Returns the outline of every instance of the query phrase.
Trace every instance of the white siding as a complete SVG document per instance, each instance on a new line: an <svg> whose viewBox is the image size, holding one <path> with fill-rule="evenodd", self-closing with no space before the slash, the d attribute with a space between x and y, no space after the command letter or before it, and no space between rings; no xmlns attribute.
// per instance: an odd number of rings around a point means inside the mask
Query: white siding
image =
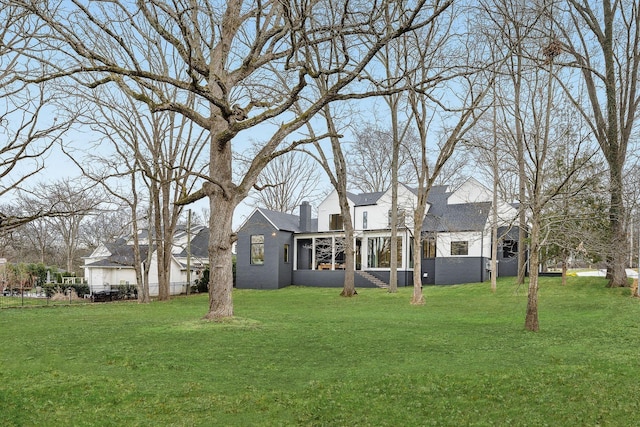
<svg viewBox="0 0 640 427"><path fill-rule="evenodd" d="M333 190L318 207L318 231L330 231L329 222L330 216L334 214L341 214L338 196L337 191ZM349 204L351 211L352 216L353 214L353 202L349 199Z"/></svg>
<svg viewBox="0 0 640 427"><path fill-rule="evenodd" d="M468 203L491 202L492 200L492 192L473 178L470 178L465 182L448 197L448 204L464 204Z"/></svg>
<svg viewBox="0 0 640 427"><path fill-rule="evenodd" d="M392 204L392 192L389 188L379 199L376 205L364 206L360 206L356 208L356 229L363 229L362 218L362 211L368 211L368 223L366 229L370 230L381 229L389 229L389 214ZM405 209L405 222L406 226L411 227L412 223L413 211L417 204L417 197L413 192L403 185L398 186L398 209Z"/></svg>
<svg viewBox="0 0 640 427"><path fill-rule="evenodd" d="M437 253L437 257L451 257L451 241L468 241L468 257L490 256L491 238L489 231L488 230L483 233L479 232L439 233L437 237L436 249ZM454 255L457 256L465 256L463 255Z"/></svg>

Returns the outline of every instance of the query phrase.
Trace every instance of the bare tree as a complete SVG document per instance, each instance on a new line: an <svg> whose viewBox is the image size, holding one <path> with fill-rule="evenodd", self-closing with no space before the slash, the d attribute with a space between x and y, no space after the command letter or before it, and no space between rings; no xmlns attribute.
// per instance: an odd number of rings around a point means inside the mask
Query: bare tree
<svg viewBox="0 0 640 427"><path fill-rule="evenodd" d="M80 240L80 226L83 220L98 207L102 200L95 197L90 187L83 186L81 182L74 182L70 179L62 179L51 183L43 183L33 189L27 194L21 196L26 203L37 211L41 212L48 211L65 213L48 218L56 230L56 235L60 241L64 252L67 272L73 272L76 254Z"/></svg>
<svg viewBox="0 0 640 427"><path fill-rule="evenodd" d="M197 175L205 168L202 156L206 143L205 132L190 120L175 112L150 112L147 107L126 94L104 90L97 90L82 95L81 100L88 104L81 116L84 123L92 128L100 138L98 144L102 145L106 142L115 152L111 158L104 158L102 153L90 155L88 164L97 167L78 165L86 176L99 183L111 194L127 205L129 213L133 216L133 229L138 226L138 212L146 210L137 203L144 198L149 200L151 216L147 219L152 226L149 230L149 243L157 253L159 300L167 300L170 296L170 277L173 239L183 207L174 203L193 190ZM141 246L134 244L134 255L140 256L135 250ZM170 88L166 88L164 92L169 93Z"/></svg>
<svg viewBox="0 0 640 427"><path fill-rule="evenodd" d="M0 7L0 19L3 23L0 31L0 195L5 198L18 189L45 167L45 154L68 128L71 122L55 115L51 110L51 105L56 96L45 84L27 84L22 80L42 73L42 68L34 61L30 59L28 51L37 45L37 38L41 27L29 20L24 10L10 2L1 2ZM0 233L4 233L26 223L49 213L49 211L0 211Z"/></svg>
<svg viewBox="0 0 640 427"><path fill-rule="evenodd" d="M121 200L117 200L118 203L110 203L90 215L82 222L79 235L81 245L91 250L96 249L100 244L112 242L118 238L127 236L131 229L131 215L126 206Z"/></svg>
<svg viewBox="0 0 640 427"><path fill-rule="evenodd" d="M255 204L275 211L293 213L305 199L311 203L319 198L320 173L311 159L299 152L289 152L272 160L262 171L255 186L258 190L251 196Z"/></svg>
<svg viewBox="0 0 640 427"><path fill-rule="evenodd" d="M405 76L412 88L408 93L408 101L412 119L418 132L420 150L414 154L412 161L417 175L417 203L413 213L413 289L411 304L420 305L425 303L422 288L421 260L422 256L422 227L427 207L427 201L429 193L444 167L453 155L458 144L487 109L483 101L493 83L493 74L486 69L490 64L471 46L470 33L454 35L449 30L458 21L452 19L437 26L413 34L406 40L405 59L406 63L405 68L414 71ZM441 101L443 92L456 93L446 103ZM467 52L466 56L459 53Z"/></svg>
<svg viewBox="0 0 640 427"><path fill-rule="evenodd" d="M624 217L623 172L629 144L634 135L637 125L638 106L640 102L640 4L636 1L606 0L596 3L585 0L567 0L565 9L556 8L551 16L558 19L558 50L567 52L572 58L571 66L579 70L588 99L587 106L576 94L574 85L562 80L558 80L580 112L596 139L609 167L610 204L609 211L610 233L609 239L610 247L607 254L609 287L627 286L625 267L627 252Z"/></svg>
<svg viewBox="0 0 640 427"><path fill-rule="evenodd" d="M239 0L212 3L189 0L166 2L159 0L137 1L135 5L119 1L84 4L73 0L60 9L49 2L19 2L51 28L51 35L73 53L55 77L72 76L89 85L134 82L149 89L150 94L135 93L138 99L148 104L153 111L172 110L185 115L210 132L209 170L203 177L207 182L201 189L182 199L185 204L207 196L210 204L210 305L206 318L215 319L233 316L231 247L235 237L232 232L233 209L248 195L265 165L279 154L281 143L331 102L351 98L362 92L356 81L376 53L391 40L430 23L452 0L429 3L424 0L402 2L402 13L398 13L395 20L380 28L380 12L389 6L385 0L375 8L360 3L322 1L249 3ZM258 154L236 183L233 179L232 148L241 132L252 129L277 117L279 124L263 144ZM136 53L159 43L174 50L182 72L174 75L160 74L149 68ZM196 108L168 99L162 89L165 84L203 100ZM306 88L308 77L339 75L321 96ZM332 50L341 60L314 66L307 60L316 49ZM305 100L303 114L293 116L285 114L296 100ZM279 84L275 72L285 74L289 83L285 86Z"/></svg>

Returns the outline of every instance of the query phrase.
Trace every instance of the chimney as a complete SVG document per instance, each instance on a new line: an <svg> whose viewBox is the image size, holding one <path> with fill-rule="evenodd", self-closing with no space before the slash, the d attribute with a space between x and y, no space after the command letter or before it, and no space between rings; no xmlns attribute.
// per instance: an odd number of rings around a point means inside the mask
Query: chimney
<svg viewBox="0 0 640 427"><path fill-rule="evenodd" d="M311 231L311 206L308 201L303 201L300 206L300 224L299 224L301 232L307 232Z"/></svg>

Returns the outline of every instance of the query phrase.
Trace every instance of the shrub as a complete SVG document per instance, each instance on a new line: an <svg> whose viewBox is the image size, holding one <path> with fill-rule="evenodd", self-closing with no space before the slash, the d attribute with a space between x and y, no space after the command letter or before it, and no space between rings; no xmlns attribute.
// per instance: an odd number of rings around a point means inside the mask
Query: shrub
<svg viewBox="0 0 640 427"><path fill-rule="evenodd" d="M201 278L195 281L195 285L191 287L192 292L208 292L209 276L209 270L208 268L203 271ZM232 261L233 288L236 286L236 256L233 256Z"/></svg>
<svg viewBox="0 0 640 427"><path fill-rule="evenodd" d="M111 290L117 290L119 295L119 299L137 299L137 286L129 284L127 285L117 285L111 286Z"/></svg>

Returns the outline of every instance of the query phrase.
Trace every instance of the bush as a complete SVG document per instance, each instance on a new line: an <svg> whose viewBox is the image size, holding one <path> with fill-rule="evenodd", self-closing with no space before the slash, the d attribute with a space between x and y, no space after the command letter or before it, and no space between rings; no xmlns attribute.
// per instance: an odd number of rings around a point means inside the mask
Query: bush
<svg viewBox="0 0 640 427"><path fill-rule="evenodd" d="M119 295L119 299L137 299L137 295L138 293L136 285L117 285L111 286L111 290L117 290Z"/></svg>
<svg viewBox="0 0 640 427"><path fill-rule="evenodd" d="M74 284L69 286L74 289L78 297L84 297L84 296L89 294L90 292L89 286L86 284Z"/></svg>
<svg viewBox="0 0 640 427"><path fill-rule="evenodd" d="M195 281L195 285L191 287L192 292L208 292L209 276L209 270L208 268L204 270L202 275L200 279ZM233 256L232 261L233 288L236 286L236 256Z"/></svg>
<svg viewBox="0 0 640 427"><path fill-rule="evenodd" d="M89 285L85 284L77 284L65 285L57 283L50 283L42 285L42 288L47 298L51 298L54 294L59 293L66 293L66 289L72 288L75 292L77 296L81 298L90 293Z"/></svg>
<svg viewBox="0 0 640 427"><path fill-rule="evenodd" d="M204 293L208 292L209 274L209 270L208 268L203 271L203 272L200 278L201 279L196 280L194 286L192 286L192 291L195 292L199 292Z"/></svg>

